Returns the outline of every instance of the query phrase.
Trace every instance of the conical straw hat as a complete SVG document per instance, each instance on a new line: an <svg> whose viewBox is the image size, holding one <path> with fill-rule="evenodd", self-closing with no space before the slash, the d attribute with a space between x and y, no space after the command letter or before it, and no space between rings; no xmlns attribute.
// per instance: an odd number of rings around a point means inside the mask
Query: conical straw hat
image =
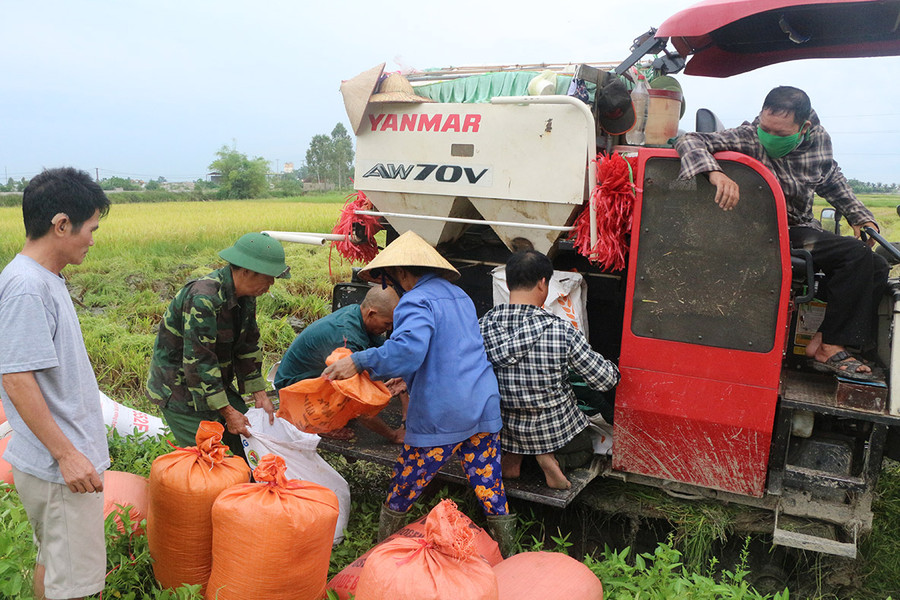
<svg viewBox="0 0 900 600"><path fill-rule="evenodd" d="M413 231L407 231L394 240L365 267L359 271L359 276L370 281L376 281L377 275L373 277L373 272L386 267L397 267L412 266L432 268L440 271L442 276L450 281L454 281L460 277L459 272L426 241Z"/></svg>
<svg viewBox="0 0 900 600"><path fill-rule="evenodd" d="M383 72L385 62L341 83L340 90L342 94L347 114L354 132L357 133L361 125L367 104Z"/></svg>
<svg viewBox="0 0 900 600"><path fill-rule="evenodd" d="M432 99L414 94L414 88L404 76L398 73L392 73L385 78L380 87L378 93L371 95L370 102L376 103L414 103L435 102Z"/></svg>

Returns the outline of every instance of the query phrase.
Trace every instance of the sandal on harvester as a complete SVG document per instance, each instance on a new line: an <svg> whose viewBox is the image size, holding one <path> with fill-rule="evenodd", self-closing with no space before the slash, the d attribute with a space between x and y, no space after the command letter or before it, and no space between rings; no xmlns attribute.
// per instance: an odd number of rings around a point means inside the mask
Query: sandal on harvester
<svg viewBox="0 0 900 600"><path fill-rule="evenodd" d="M857 372L858 368L865 365L863 361L853 356L848 351L842 351L834 354L828 360L823 362L812 359L810 361L812 368L819 372L830 373L849 379L861 381L875 381L880 380L873 367L870 366L873 370L867 373Z"/></svg>

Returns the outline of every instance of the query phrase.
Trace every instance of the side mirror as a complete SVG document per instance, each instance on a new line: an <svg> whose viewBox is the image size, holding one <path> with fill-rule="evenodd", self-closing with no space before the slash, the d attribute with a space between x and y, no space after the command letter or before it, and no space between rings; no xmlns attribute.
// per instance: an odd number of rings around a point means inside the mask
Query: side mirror
<svg viewBox="0 0 900 600"><path fill-rule="evenodd" d="M840 236L840 226L841 214L833 208L823 208L820 214L820 221L824 230L832 232Z"/></svg>

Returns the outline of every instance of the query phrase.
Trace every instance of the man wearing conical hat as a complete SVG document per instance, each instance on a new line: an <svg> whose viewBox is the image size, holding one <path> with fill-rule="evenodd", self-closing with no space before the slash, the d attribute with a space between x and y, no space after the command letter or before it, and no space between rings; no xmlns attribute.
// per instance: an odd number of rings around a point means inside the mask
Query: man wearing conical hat
<svg viewBox="0 0 900 600"><path fill-rule="evenodd" d="M222 439L237 456L244 456L239 434L248 435L247 405L241 394L250 394L256 407L265 409L274 420L274 407L265 392L266 384L261 372L260 334L256 321L256 298L266 293L276 278L290 277L283 248L278 241L263 233L247 233L237 240L234 245L221 251L218 255L230 264L185 285L176 295L164 314L155 343L146 390L148 398L160 407L166 422L177 442L183 446L194 446L196 433L201 421L218 421L227 427Z"/></svg>
<svg viewBox="0 0 900 600"><path fill-rule="evenodd" d="M380 347L357 352L327 367L322 374L331 379L346 379L364 370L377 379L401 377L407 382L410 397L407 415L404 445L395 465L388 497L381 509L378 539L383 539L402 525L410 507L444 463L457 453L486 515L489 527L505 556L511 552L516 515L510 515L501 475L499 434L502 424L497 380L486 356L473 301L452 282L460 275L437 251L414 232L408 231L395 240L358 274L365 279L395 288L402 296L394 312L394 329L390 338Z"/></svg>

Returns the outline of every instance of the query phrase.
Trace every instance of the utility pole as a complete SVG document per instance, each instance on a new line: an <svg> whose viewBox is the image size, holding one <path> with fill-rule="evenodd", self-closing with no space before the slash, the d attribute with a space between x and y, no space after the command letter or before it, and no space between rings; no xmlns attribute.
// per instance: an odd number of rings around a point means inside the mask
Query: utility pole
<svg viewBox="0 0 900 600"><path fill-rule="evenodd" d="M96 182L98 183L100 182L99 173L99 168L95 168L96 178Z"/></svg>

